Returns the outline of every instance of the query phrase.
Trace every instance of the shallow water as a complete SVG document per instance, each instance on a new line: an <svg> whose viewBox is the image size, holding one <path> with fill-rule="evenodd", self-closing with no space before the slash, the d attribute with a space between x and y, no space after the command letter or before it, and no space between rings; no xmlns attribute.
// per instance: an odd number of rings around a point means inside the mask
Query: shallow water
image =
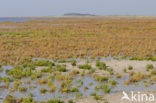
<svg viewBox="0 0 156 103"><path fill-rule="evenodd" d="M17 97L27 97L31 92L34 96L34 100L46 100L51 98L55 98L58 97L62 99L67 98L71 98L76 96L78 92L68 93L63 93L59 92L59 87L60 83L55 78L53 82L57 85L56 91L52 93L51 92L41 93L40 94L40 89L41 87L45 87L48 91L48 87L47 84L36 84L34 80L31 80L31 85L36 86L36 88L32 89L30 89L28 84L25 82L31 79L29 78L25 78L23 79L22 80L22 84L19 86L25 86L27 88L27 92L22 92L18 91L18 90L14 92L10 92L6 89L1 88L0 91L0 97L3 98L8 94L11 94ZM84 96L88 96L91 94L89 93L95 92L100 95L103 95L104 93L105 92L101 89L97 90L94 90L94 86L98 86L102 84L104 84L107 82L97 82L93 77L89 75L82 76L74 75L76 76L72 77L73 81L72 80L73 86L71 87L74 87L81 86L77 89L79 89L79 93L80 93ZM119 83L111 89L110 93L114 93L120 91L124 91L128 92L133 91L150 90L155 90L156 86L156 83L147 87L146 88L142 82L138 82L138 84L137 86L133 85L135 84L123 85L123 80L128 80L129 77L127 76L122 76L122 78L118 79L116 77L112 76L111 79L113 79L117 81ZM1 77L6 76L5 71L6 69L10 69L13 67L11 66L2 66L2 67L4 70L0 74ZM79 84L81 83L77 81L81 79L83 83L82 85ZM84 92L84 87L88 87L89 88L85 91ZM13 83L12 81L10 84L10 88L13 84ZM0 85L5 84L2 82L0 82ZM92 85L89 85L90 82L92 82Z"/></svg>
<svg viewBox="0 0 156 103"><path fill-rule="evenodd" d="M55 17L0 17L0 22L7 21L24 21L36 19L42 19L53 18Z"/></svg>
<svg viewBox="0 0 156 103"><path fill-rule="evenodd" d="M122 59L123 54L122 56L120 53L117 57L113 57L111 54L106 57L102 56L100 57L100 61L111 60L118 59L118 60ZM80 61L88 60L92 61L90 60L94 60L94 61L98 59L98 57L96 57L93 59L89 56L90 57L84 58L78 58L80 57L76 58L68 58L64 59L68 61L69 59L69 61L75 59L73 60ZM32 60L48 60L54 62L54 60L49 58L43 58L37 57L39 58L32 58ZM127 57L125 58L123 59L126 60L127 60L131 57Z"/></svg>

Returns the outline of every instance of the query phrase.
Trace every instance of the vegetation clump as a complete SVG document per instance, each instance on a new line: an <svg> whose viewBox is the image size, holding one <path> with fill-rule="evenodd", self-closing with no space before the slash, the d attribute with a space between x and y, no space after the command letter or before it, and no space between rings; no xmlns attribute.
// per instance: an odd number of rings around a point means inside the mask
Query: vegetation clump
<svg viewBox="0 0 156 103"><path fill-rule="evenodd" d="M153 69L153 65L151 64L147 64L146 67L146 71L150 71L149 70Z"/></svg>
<svg viewBox="0 0 156 103"><path fill-rule="evenodd" d="M152 75L154 76L151 76L151 79L150 77L151 81L156 81L156 75Z"/></svg>
<svg viewBox="0 0 156 103"><path fill-rule="evenodd" d="M61 87L60 90L62 92L70 93L68 92L79 92L79 89L74 87L72 87L66 85L66 87L65 85L62 89Z"/></svg>
<svg viewBox="0 0 156 103"><path fill-rule="evenodd" d="M63 103L65 102L59 99L55 98L53 99L51 99L46 102L47 103Z"/></svg>
<svg viewBox="0 0 156 103"><path fill-rule="evenodd" d="M102 85L101 86L102 90L103 88L104 93L110 93L111 89L108 85L104 84Z"/></svg>
<svg viewBox="0 0 156 103"><path fill-rule="evenodd" d="M1 77L0 75L0 82L10 82L12 80L8 77Z"/></svg>
<svg viewBox="0 0 156 103"><path fill-rule="evenodd" d="M76 60L73 59L71 62L71 63L72 66L76 66L76 62L77 64Z"/></svg>
<svg viewBox="0 0 156 103"><path fill-rule="evenodd" d="M49 84L49 88L50 92L54 92L56 89L56 85L54 83L50 83L52 84Z"/></svg>
<svg viewBox="0 0 156 103"><path fill-rule="evenodd" d="M72 99L71 99L67 101L69 102L67 103L74 103Z"/></svg>
<svg viewBox="0 0 156 103"><path fill-rule="evenodd" d="M32 97L25 97L24 99L23 97L22 103L38 103L34 101Z"/></svg>
<svg viewBox="0 0 156 103"><path fill-rule="evenodd" d="M7 75L11 75L12 77L16 79L20 79L24 77L28 77L32 75L32 68L27 67L29 68L24 68L21 66L15 66L15 67L11 69L7 69L6 72Z"/></svg>
<svg viewBox="0 0 156 103"><path fill-rule="evenodd" d="M16 103L16 98L11 95L8 94L8 96L7 94L2 103Z"/></svg>
<svg viewBox="0 0 156 103"><path fill-rule="evenodd" d="M128 81L131 82L137 82L148 77L148 75L140 73L141 72L138 72L133 75L131 76L130 77Z"/></svg>
<svg viewBox="0 0 156 103"><path fill-rule="evenodd" d="M94 74L93 77L96 81L101 81L99 82L104 81L108 81L109 76L108 78L108 76L104 76L96 74Z"/></svg>
<svg viewBox="0 0 156 103"><path fill-rule="evenodd" d="M60 72L66 72L67 71L66 66L67 65L55 65L57 66L53 69Z"/></svg>
<svg viewBox="0 0 156 103"><path fill-rule="evenodd" d="M52 66L56 65L52 62L48 60L39 60L35 61L34 65L35 63L35 66Z"/></svg>
<svg viewBox="0 0 156 103"><path fill-rule="evenodd" d="M21 66L17 66L12 69L7 69L6 72L7 75L10 75L14 78L19 79L23 77L25 75L23 74L24 68L20 67Z"/></svg>
<svg viewBox="0 0 156 103"><path fill-rule="evenodd" d="M98 61L97 60L96 65L100 70L107 70L107 67L105 63L103 62Z"/></svg>
<svg viewBox="0 0 156 103"><path fill-rule="evenodd" d="M156 70L151 70L150 73L152 75L156 75Z"/></svg>
<svg viewBox="0 0 156 103"><path fill-rule="evenodd" d="M47 89L44 87L43 86L40 90L41 93L43 93L47 92Z"/></svg>
<svg viewBox="0 0 156 103"><path fill-rule="evenodd" d="M128 70L133 70L133 68L130 64L128 67Z"/></svg>
<svg viewBox="0 0 156 103"><path fill-rule="evenodd" d="M72 74L79 74L80 73L79 70L72 70Z"/></svg>
<svg viewBox="0 0 156 103"><path fill-rule="evenodd" d="M112 85L116 85L117 83L117 81L111 79L111 80L108 81L108 83Z"/></svg>
<svg viewBox="0 0 156 103"><path fill-rule="evenodd" d="M0 64L0 72L4 71L3 70L2 66Z"/></svg>
<svg viewBox="0 0 156 103"><path fill-rule="evenodd" d="M26 92L27 90L27 88L23 86L18 87L19 91L22 92Z"/></svg>
<svg viewBox="0 0 156 103"><path fill-rule="evenodd" d="M127 69L125 67L123 70L124 73L127 73Z"/></svg>
<svg viewBox="0 0 156 103"><path fill-rule="evenodd" d="M103 100L103 97L99 95L95 92L91 92L90 95L91 96L93 96L95 100Z"/></svg>
<svg viewBox="0 0 156 103"><path fill-rule="evenodd" d="M86 63L86 64L79 65L78 68L82 69L89 70L92 68L91 65L90 65Z"/></svg>

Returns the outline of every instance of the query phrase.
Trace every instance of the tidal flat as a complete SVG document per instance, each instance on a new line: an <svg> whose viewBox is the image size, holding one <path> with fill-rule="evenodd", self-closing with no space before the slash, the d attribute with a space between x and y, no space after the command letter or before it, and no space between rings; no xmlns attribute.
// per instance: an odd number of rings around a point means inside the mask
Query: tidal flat
<svg viewBox="0 0 156 103"><path fill-rule="evenodd" d="M107 100L109 103L113 103L111 98L116 94L116 95L120 93L120 96L122 96L122 91L128 92L128 93L132 91L137 92L137 91L144 92L155 91L156 85L156 77L155 79L156 71L156 61L149 61L145 60L141 61L131 60L120 60L96 58L97 59L60 59L56 60L44 59L38 58L40 59L27 59L21 64L15 66L11 65L7 66L1 65L0 81L0 85L1 101L2 101L9 95L14 96L14 98L26 98L30 97L36 102L41 102L50 103L46 101L52 99L58 99L67 102L71 99L75 103L89 103L89 100L84 102L86 98L92 98L93 102L98 101L102 103ZM82 98L83 102L80 102Z"/></svg>
<svg viewBox="0 0 156 103"><path fill-rule="evenodd" d="M127 93L127 95L131 96L132 90L140 98L142 93L146 93L148 100L150 94L156 95L156 28L156 16L149 17L147 16L92 16L90 17L69 17L35 18L0 18L0 92L0 103L133 103L133 101L121 100L123 93ZM140 102L143 103L147 103L150 101Z"/></svg>

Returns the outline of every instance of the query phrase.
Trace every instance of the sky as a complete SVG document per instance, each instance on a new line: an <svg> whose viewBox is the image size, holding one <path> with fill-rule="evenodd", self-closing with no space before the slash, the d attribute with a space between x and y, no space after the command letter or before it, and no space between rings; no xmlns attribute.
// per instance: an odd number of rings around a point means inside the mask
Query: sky
<svg viewBox="0 0 156 103"><path fill-rule="evenodd" d="M156 15L156 0L0 0L0 17L4 17L21 16L60 16L64 14L65 13L86 13L98 15Z"/></svg>

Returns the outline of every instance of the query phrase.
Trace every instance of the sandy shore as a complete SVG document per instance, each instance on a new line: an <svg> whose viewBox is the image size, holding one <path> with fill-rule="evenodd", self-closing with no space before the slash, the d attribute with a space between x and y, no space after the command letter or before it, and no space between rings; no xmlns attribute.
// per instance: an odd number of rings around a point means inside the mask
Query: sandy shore
<svg viewBox="0 0 156 103"><path fill-rule="evenodd" d="M112 68L113 68L114 72L117 73L121 74L122 75L126 75L129 73L124 73L123 70L125 68L129 68L127 67L131 65L133 67L133 71L136 72L147 73L146 68L147 64L152 64L155 69L156 67L156 62L154 61L145 61L147 60L140 61L132 60L134 61L130 60L105 60L104 63L105 61L106 65ZM101 70L99 70L96 66L96 62L94 61L89 62L89 64L94 68L96 73L101 74L105 74L108 72ZM72 71L74 69L81 70L76 66L74 67L70 64L72 63L63 63L67 65L67 69L70 71ZM77 65L83 64L87 61L85 61L82 60L78 62Z"/></svg>

